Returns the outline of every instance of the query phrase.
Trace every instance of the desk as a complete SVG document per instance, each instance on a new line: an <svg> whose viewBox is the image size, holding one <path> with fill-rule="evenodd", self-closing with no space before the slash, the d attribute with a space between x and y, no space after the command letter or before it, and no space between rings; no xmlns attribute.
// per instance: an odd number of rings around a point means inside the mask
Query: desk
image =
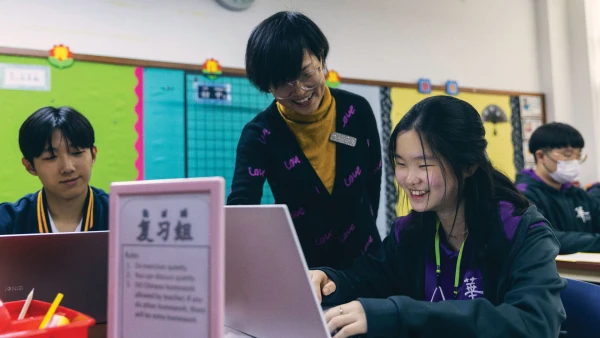
<svg viewBox="0 0 600 338"><path fill-rule="evenodd" d="M97 324L89 328L88 333L88 338L106 338L106 334L107 326L106 324Z"/></svg>
<svg viewBox="0 0 600 338"><path fill-rule="evenodd" d="M600 283L600 253L575 253L577 254L565 255L559 255L556 259L557 267L559 274L561 277L585 281L589 282Z"/></svg>
<svg viewBox="0 0 600 338"><path fill-rule="evenodd" d="M89 328L88 335L89 338L107 338L106 330L107 330L106 324L98 324ZM225 326L224 333L224 338L248 338L251 337L242 333L229 328Z"/></svg>

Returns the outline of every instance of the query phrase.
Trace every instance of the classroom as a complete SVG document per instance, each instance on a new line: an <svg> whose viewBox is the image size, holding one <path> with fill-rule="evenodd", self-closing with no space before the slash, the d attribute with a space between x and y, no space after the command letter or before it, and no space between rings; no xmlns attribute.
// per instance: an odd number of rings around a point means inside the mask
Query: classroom
<svg viewBox="0 0 600 338"><path fill-rule="evenodd" d="M600 326L589 319L600 318L600 0L175 0L169 2L154 0L0 0L3 30L0 34L0 102L2 107L0 173L0 270L0 338L19 337L258 337L600 337Z"/></svg>

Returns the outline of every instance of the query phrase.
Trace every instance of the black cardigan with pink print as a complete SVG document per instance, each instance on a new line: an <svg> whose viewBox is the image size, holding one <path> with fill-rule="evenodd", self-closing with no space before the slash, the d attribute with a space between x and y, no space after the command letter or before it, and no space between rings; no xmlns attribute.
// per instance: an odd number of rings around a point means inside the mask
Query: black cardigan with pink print
<svg viewBox="0 0 600 338"><path fill-rule="evenodd" d="M265 178L269 183L276 203L288 205L299 240L309 267L324 266L343 268L349 266L356 257L377 251L381 243L376 224L376 216L378 211L382 171L381 145L375 117L368 102L362 97L342 90L330 89L336 104L336 132L357 138L355 147L336 142L336 169L333 193L329 193L305 156L293 133L280 115L274 102L245 126L239 141L233 182L227 204L232 205L260 204Z"/></svg>

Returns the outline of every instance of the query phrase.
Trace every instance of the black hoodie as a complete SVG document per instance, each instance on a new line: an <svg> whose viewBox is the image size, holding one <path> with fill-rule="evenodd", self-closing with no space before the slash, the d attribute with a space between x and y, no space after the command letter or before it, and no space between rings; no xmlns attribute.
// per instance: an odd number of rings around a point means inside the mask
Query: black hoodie
<svg viewBox="0 0 600 338"><path fill-rule="evenodd" d="M586 188L587 193L600 204L600 182L596 182L596 183L591 184L588 186Z"/></svg>
<svg viewBox="0 0 600 338"><path fill-rule="evenodd" d="M570 254L578 252L600 252L600 204L583 190L568 183L563 185L560 189L556 189L547 184L532 170L528 169L517 175L516 183L517 187L538 209L550 223L554 229L555 234L561 245L560 254Z"/></svg>
<svg viewBox="0 0 600 338"><path fill-rule="evenodd" d="M557 337L566 315L559 295L567 283L558 276L555 260L559 245L546 221L533 205L523 215L517 215L509 203L499 203L500 214L486 240L482 264L464 257L465 273L461 273L460 280L466 277L469 270L481 268L482 295L473 299L430 302L427 296L427 257L432 255L434 250L435 223L428 223L409 231L414 235L408 236L408 229L413 222L413 213L398 219L378 255L365 255L355 260L351 268L344 270L321 268L336 285L336 291L322 299L325 306L334 306L358 299L365 311L367 322L367 337L477 337L481 338L502 337L521 338L540 337ZM455 270L450 267L447 271L453 274Z"/></svg>

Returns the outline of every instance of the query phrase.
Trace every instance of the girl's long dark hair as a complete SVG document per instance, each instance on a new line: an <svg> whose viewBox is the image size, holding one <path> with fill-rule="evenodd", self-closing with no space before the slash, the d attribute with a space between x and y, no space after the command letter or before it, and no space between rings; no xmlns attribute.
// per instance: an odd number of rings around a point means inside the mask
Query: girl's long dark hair
<svg viewBox="0 0 600 338"><path fill-rule="evenodd" d="M448 174L454 176L457 182L456 211L463 200L465 205L465 230L469 230L469 237L474 238L476 243L484 243L492 225L499 216L498 201L505 201L515 206L515 214L521 215L528 208L529 202L517 189L508 177L493 167L487 155L486 148L485 130L480 116L473 106L466 102L451 96L433 96L425 99L413 106L397 125L391 134L388 155L391 161L395 163L397 139L400 133L414 129L423 143L428 145L434 158L438 159L445 183ZM422 216L416 218L419 224L433 217L432 213L416 213ZM463 173L476 166L475 172L465 179Z"/></svg>

